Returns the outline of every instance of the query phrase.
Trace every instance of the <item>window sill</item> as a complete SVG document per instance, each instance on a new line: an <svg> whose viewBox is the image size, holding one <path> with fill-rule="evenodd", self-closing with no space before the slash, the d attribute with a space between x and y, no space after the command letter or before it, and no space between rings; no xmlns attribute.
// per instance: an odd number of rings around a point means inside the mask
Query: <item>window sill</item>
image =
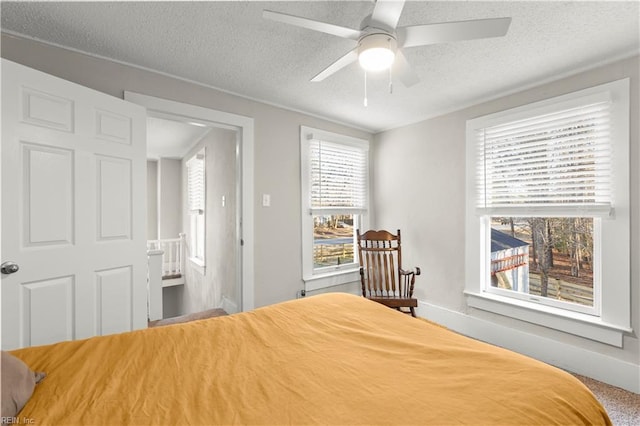
<svg viewBox="0 0 640 426"><path fill-rule="evenodd" d="M632 332L631 328L605 322L597 317L585 314L567 311L562 309L492 294L465 291L468 306L490 312L561 331L621 348L624 334Z"/></svg>
<svg viewBox="0 0 640 426"><path fill-rule="evenodd" d="M190 263L194 271L198 273L203 276L205 275L206 269L204 262L197 258L189 258Z"/></svg>
<svg viewBox="0 0 640 426"><path fill-rule="evenodd" d="M326 273L305 277L303 279L306 291L312 291L320 289L360 281L359 268L356 269L351 269Z"/></svg>

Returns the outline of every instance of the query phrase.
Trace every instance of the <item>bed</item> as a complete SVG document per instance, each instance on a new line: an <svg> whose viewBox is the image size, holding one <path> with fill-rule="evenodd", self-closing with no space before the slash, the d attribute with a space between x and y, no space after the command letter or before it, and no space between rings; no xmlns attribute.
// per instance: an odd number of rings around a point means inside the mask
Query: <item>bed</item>
<svg viewBox="0 0 640 426"><path fill-rule="evenodd" d="M34 370L47 372L46 378L41 381L18 417L39 425L109 425L314 424L487 424L496 425L535 424L611 424L607 414L591 392L570 374L527 357L456 334L426 320L411 317L368 300L348 294L332 293L277 304L245 313L144 330L11 351Z"/></svg>

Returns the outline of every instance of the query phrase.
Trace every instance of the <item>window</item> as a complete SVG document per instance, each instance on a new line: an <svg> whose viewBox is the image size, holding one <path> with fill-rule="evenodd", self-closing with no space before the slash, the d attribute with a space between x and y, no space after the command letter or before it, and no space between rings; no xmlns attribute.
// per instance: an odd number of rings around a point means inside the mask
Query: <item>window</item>
<svg viewBox="0 0 640 426"><path fill-rule="evenodd" d="M199 266L205 267L205 163L205 151L203 149L187 161L187 195L189 222L190 229L188 237L190 253L189 251L190 260Z"/></svg>
<svg viewBox="0 0 640 426"><path fill-rule="evenodd" d="M630 276L628 170L629 135L628 126L628 80L623 80L472 120L467 123L467 233L466 264L468 301L470 306L495 312L621 346L622 332L629 331L630 311L615 305L629 305ZM597 323L598 331L581 325Z"/></svg>
<svg viewBox="0 0 640 426"><path fill-rule="evenodd" d="M310 128L302 126L301 131L302 208L303 276L308 290L355 281L359 280L355 230L368 227L368 141Z"/></svg>
<svg viewBox="0 0 640 426"><path fill-rule="evenodd" d="M600 247L600 219L591 217L512 217L490 217L485 219L489 223L485 227L490 228L490 265L489 270L490 280L486 288L487 292L539 303L560 308L593 315L599 315L599 298L601 282L598 269L601 262L600 252L595 250Z"/></svg>

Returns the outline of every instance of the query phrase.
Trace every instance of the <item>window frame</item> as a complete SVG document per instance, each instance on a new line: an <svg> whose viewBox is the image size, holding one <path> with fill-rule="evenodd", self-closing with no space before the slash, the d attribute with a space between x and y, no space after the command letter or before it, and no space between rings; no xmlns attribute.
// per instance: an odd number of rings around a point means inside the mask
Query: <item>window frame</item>
<svg viewBox="0 0 640 426"><path fill-rule="evenodd" d="M188 238L190 250L188 259L204 274L204 269L206 266L206 198L206 150L204 147L199 150L186 161L187 184L186 189L187 213L189 217L189 234ZM191 163L198 160L202 161L202 208L195 211L191 209L190 200L189 170ZM202 252L201 256L195 251L198 246L198 240L202 240Z"/></svg>
<svg viewBox="0 0 640 426"><path fill-rule="evenodd" d="M602 233L602 218L590 216L565 216L568 217L588 217L594 220L593 227L593 241L594 249L592 258L593 270L593 306L581 305L556 299L523 293L491 286L489 282L485 281L481 282L483 291L490 294L527 301L533 301L533 302L568 311L591 315L599 318L601 314L601 295L602 277L600 271L602 260L601 245L602 241L601 237ZM486 244L491 245L491 215L484 215L480 217L481 223L481 244ZM490 257L491 253L490 249L484 252ZM490 260L488 258L489 264L486 271L490 271ZM547 216L538 216L534 215L533 217L549 217Z"/></svg>
<svg viewBox="0 0 640 426"><path fill-rule="evenodd" d="M368 140L353 137L301 125L300 130L301 173L301 219L302 227L301 231L302 241L302 278L305 284L305 290L309 291L359 281L359 263L357 255L357 245L355 239L355 231L358 227L363 230L368 229L369 225L370 175L370 165L369 144ZM364 209L342 208L311 208L311 181L310 140L321 140L335 144L361 149L366 152L366 197ZM313 247L313 217L322 214L328 215L343 214L354 214L354 263L350 265L343 265L324 267L319 270L315 269L313 259L314 252Z"/></svg>
<svg viewBox="0 0 640 426"><path fill-rule="evenodd" d="M576 335L622 348L623 334L631 332L630 289L630 210L629 187L630 182L629 165L629 79L627 78L476 118L467 121L466 136L466 176L465 253L465 293L469 307L498 314ZM570 103L585 97L597 95L605 93L611 98L611 133L613 184L613 210L610 216L602 217L599 236L594 234L594 240L599 237L601 286L598 292L594 289L594 296L599 298L598 308L594 315L542 304L530 299L526 300L487 290L489 272L490 246L486 240L486 216L492 216L490 212L478 212L476 206L477 193L476 172L477 144L475 136L476 130L502 122L506 122L537 115L546 109L552 109L562 103ZM533 210L529 216L549 216ZM592 218L598 215L584 215Z"/></svg>

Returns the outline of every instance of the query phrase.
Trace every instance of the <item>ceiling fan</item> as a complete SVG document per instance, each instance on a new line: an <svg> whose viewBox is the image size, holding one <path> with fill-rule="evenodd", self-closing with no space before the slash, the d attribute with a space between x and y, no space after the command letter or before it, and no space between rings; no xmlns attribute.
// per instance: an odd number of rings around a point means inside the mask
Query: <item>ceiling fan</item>
<svg viewBox="0 0 640 426"><path fill-rule="evenodd" d="M396 28L404 6L404 0L376 0L373 12L362 21L360 30L353 29L269 10L263 10L263 17L288 24L334 35L356 41L357 46L338 59L311 79L312 83L321 81L348 65L358 60L365 71L378 71L389 70L402 81L407 88L419 82L419 78L407 61L402 49L433 44L464 40L505 36L511 23L511 18L495 18L419 25Z"/></svg>

